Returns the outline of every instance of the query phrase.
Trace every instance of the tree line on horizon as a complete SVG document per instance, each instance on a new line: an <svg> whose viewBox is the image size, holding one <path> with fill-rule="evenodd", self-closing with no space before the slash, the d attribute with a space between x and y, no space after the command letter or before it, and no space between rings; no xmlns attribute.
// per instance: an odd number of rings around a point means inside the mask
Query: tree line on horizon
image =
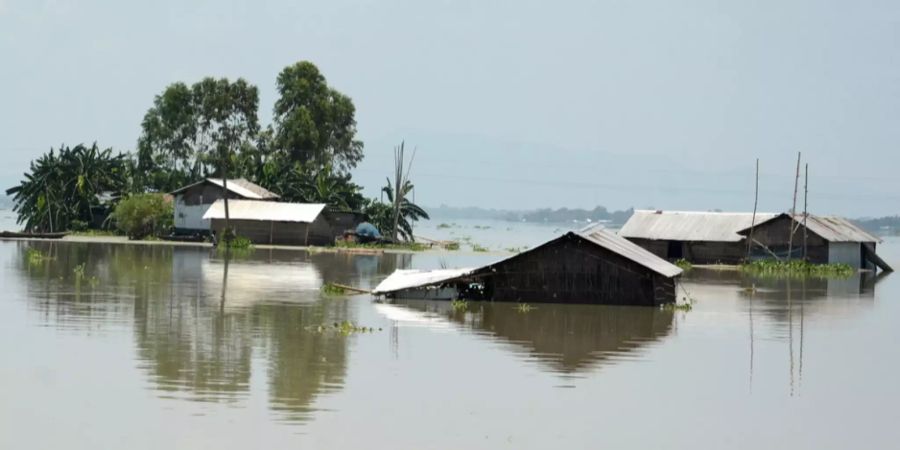
<svg viewBox="0 0 900 450"><path fill-rule="evenodd" d="M272 123L262 127L258 117L258 88L245 80L207 77L191 85L181 82L170 84L157 96L143 118L135 152L117 152L94 145L59 146L33 161L20 184L6 191L12 198L19 222L29 231L79 230L90 226L93 209L101 205L101 194L113 193L113 199L146 193L166 193L207 177L231 179L244 178L278 194L284 202L326 203L337 210L364 212L379 229L412 241L411 221L429 218L425 211L408 201L389 179L382 191L392 204L362 196L362 187L353 182L350 171L362 160L364 145L357 137L355 108L351 99L328 85L325 78L312 62L302 61L282 69L276 80L278 98L274 106ZM408 192L414 188L408 181L401 189Z"/></svg>

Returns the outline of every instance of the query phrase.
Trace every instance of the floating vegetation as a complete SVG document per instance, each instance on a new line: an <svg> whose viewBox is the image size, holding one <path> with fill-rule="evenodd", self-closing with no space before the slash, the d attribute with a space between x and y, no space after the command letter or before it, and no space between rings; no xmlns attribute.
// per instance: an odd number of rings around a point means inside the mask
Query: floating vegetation
<svg viewBox="0 0 900 450"><path fill-rule="evenodd" d="M459 250L460 248L460 243L455 241L452 241L445 244L444 247L447 250Z"/></svg>
<svg viewBox="0 0 900 450"><path fill-rule="evenodd" d="M531 305L527 303L518 303L516 307L517 312L525 314L530 312L536 308Z"/></svg>
<svg viewBox="0 0 900 450"><path fill-rule="evenodd" d="M438 229L445 229L452 228L452 225L446 223L442 223L437 226Z"/></svg>
<svg viewBox="0 0 900 450"><path fill-rule="evenodd" d="M346 294L346 289L340 286L333 283L325 283L321 288L322 293L329 295L342 295Z"/></svg>
<svg viewBox="0 0 900 450"><path fill-rule="evenodd" d="M519 253L523 251L523 250L528 247L509 247L504 250L511 253Z"/></svg>
<svg viewBox="0 0 900 450"><path fill-rule="evenodd" d="M660 310L673 311L681 311L685 312L693 310L693 302L688 302L680 303L674 302L672 303L664 304L660 306Z"/></svg>
<svg viewBox="0 0 900 450"><path fill-rule="evenodd" d="M361 333L372 333L376 331L383 331L379 328L360 326L349 321L344 321L342 322L336 322L329 326L327 325L320 325L310 328L311 331L318 333L327 333L331 332L346 335Z"/></svg>
<svg viewBox="0 0 900 450"><path fill-rule="evenodd" d="M454 311L463 311L467 310L468 306L467 300L463 299L455 299L451 301L451 306Z"/></svg>
<svg viewBox="0 0 900 450"><path fill-rule="evenodd" d="M76 279L80 279L84 278L85 274L85 263L81 263L73 267L73 275L74 275Z"/></svg>
<svg viewBox="0 0 900 450"><path fill-rule="evenodd" d="M251 240L245 237L241 236L235 236L226 241L226 245L229 249L236 250L250 250L254 248L253 244Z"/></svg>
<svg viewBox="0 0 900 450"><path fill-rule="evenodd" d="M489 250L488 248L480 246L479 244L472 244L472 250L475 252L488 252Z"/></svg>
<svg viewBox="0 0 900 450"><path fill-rule="evenodd" d="M403 250L416 252L420 251L424 251L430 248L428 245L422 243L416 242L386 243L362 243L340 239L336 241L335 246L337 248L350 248L373 249Z"/></svg>
<svg viewBox="0 0 900 450"><path fill-rule="evenodd" d="M687 260L683 258L675 261L674 264L675 265L680 268L685 272L690 271L693 267L693 265Z"/></svg>
<svg viewBox="0 0 900 450"><path fill-rule="evenodd" d="M486 230L491 228L490 226L486 226L476 225L472 227L475 229L482 230Z"/></svg>
<svg viewBox="0 0 900 450"><path fill-rule="evenodd" d="M768 259L766 260L759 260L744 264L740 266L742 271L756 275L782 277L806 277L829 278L848 278L856 272L850 265L841 263L827 264L815 264L800 260L780 261Z"/></svg>

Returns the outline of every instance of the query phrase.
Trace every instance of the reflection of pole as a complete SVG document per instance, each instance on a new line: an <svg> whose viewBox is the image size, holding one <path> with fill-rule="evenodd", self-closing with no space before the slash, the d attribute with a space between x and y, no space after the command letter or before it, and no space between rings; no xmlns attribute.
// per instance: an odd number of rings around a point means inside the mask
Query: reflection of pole
<svg viewBox="0 0 900 450"><path fill-rule="evenodd" d="M799 384L798 388L802 388L803 356L804 328L804 305L806 298L806 283L803 279L801 287L800 319L800 338L799 361L799 378L798 380Z"/></svg>
<svg viewBox="0 0 900 450"><path fill-rule="evenodd" d="M787 278L787 292L789 327L789 346L790 368L790 395L793 396L794 390L794 368L793 345L793 336L792 332L793 328L792 315L791 287L790 278Z"/></svg>
<svg viewBox="0 0 900 450"><path fill-rule="evenodd" d="M224 308L226 300L227 281L228 275L228 271L230 259L230 251L228 246L226 245L225 249L224 258L224 262L223 279L221 296L220 305L220 311L224 311Z"/></svg>
<svg viewBox="0 0 900 450"><path fill-rule="evenodd" d="M750 367L749 376L750 392L752 393L753 370L754 364L754 338L753 315L752 316L753 299L755 291L755 285L751 285L751 289L749 303L748 313L750 329L750 362L749 369Z"/></svg>
<svg viewBox="0 0 900 450"><path fill-rule="evenodd" d="M751 225L748 237L747 256L746 260L750 261L752 243L753 241L753 234L755 223L755 218L757 210L758 202L759 173L759 160L757 157L756 162L755 189L754 202L753 214L752 216Z"/></svg>

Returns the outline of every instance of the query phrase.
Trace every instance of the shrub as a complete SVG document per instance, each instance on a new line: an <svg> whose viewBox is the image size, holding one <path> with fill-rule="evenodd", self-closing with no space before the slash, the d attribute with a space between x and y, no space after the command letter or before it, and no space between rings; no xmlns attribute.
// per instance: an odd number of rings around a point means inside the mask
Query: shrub
<svg viewBox="0 0 900 450"><path fill-rule="evenodd" d="M173 207L171 202L166 201L162 194L136 194L121 200L116 207L113 214L117 227L131 239L142 239L149 236L156 236L168 232L173 225Z"/></svg>

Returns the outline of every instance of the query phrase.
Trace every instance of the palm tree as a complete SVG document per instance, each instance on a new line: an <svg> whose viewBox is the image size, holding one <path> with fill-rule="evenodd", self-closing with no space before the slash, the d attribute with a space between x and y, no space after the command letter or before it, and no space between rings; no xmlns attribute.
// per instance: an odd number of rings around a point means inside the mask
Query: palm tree
<svg viewBox="0 0 900 450"><path fill-rule="evenodd" d="M411 181L407 180L402 184L399 206L395 202L395 191L394 186L388 177L386 186L382 188L382 191L387 198L389 204L397 206L394 212L394 219L396 223L396 229L393 230L392 238L397 239L398 235L406 241L414 242L415 241L411 222L421 219L428 219L430 218L426 211L417 205L408 200L408 195L415 188Z"/></svg>

